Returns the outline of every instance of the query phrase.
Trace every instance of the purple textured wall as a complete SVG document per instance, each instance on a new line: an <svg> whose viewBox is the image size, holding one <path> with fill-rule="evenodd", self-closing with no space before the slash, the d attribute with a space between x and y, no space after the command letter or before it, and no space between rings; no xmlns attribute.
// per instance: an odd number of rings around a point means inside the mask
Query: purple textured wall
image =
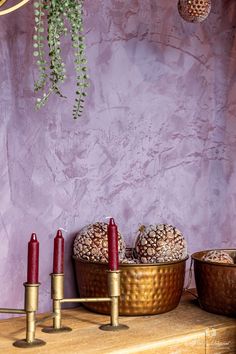
<svg viewBox="0 0 236 354"><path fill-rule="evenodd" d="M1 74L0 127L1 172L0 235L1 240L0 273L0 307L6 306L21 307L23 303L23 283L26 279L27 243L32 232L36 232L40 242L40 311L50 310L50 287L49 274L52 270L53 237L60 226L68 231L64 233L66 244L66 296L75 294L71 254L72 241L76 231L88 223L103 219L106 215L113 215L128 244L131 245L136 230L140 224L166 222L176 225L187 237L189 252L212 247L235 247L236 211L236 173L235 169L236 143L236 4L234 0L215 1L211 14L206 22L196 25L186 23L179 17L175 1L169 0L85 0L85 26L91 82L86 108L82 119L73 122L70 112L73 101L73 65L69 44L65 42L69 75L66 91L70 98L64 102L52 97L47 106L38 112L34 111L33 79L36 73L32 60L33 11L31 3L14 13L0 18L0 70Z"/></svg>

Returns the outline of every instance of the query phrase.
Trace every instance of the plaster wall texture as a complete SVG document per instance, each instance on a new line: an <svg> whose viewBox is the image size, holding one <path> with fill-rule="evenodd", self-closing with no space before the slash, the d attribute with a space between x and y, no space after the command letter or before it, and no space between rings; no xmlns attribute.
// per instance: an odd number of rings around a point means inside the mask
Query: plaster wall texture
<svg viewBox="0 0 236 354"><path fill-rule="evenodd" d="M36 232L40 243L40 296L39 311L50 310L50 283L49 274L52 270L53 239L58 228L63 227L66 247L65 268L66 278L65 296L72 296L76 294L71 256L73 239L77 231L87 224L113 215L129 246L133 243L136 231L140 224L159 223L164 222L177 226L186 237L190 254L197 250L218 247L235 247L236 211L236 162L236 41L235 37L236 15L236 5L234 0L214 1L211 14L204 23L195 25L184 22L179 16L175 2L171 0L85 0L85 29L91 84L84 114L80 120L74 121L71 115L74 85L73 57L68 42L64 42L66 62L69 74L65 89L69 99L62 101L53 97L47 106L38 112L34 111L33 82L37 75L32 56L33 12L31 4L0 19L0 116L0 180L1 196L0 201L0 307L23 307L23 283L26 279L27 243L32 232Z"/></svg>

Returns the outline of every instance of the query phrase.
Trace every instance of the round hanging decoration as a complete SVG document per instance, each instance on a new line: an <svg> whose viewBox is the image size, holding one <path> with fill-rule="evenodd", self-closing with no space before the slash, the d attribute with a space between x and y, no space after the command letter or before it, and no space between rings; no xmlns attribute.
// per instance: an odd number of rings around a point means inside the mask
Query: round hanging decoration
<svg viewBox="0 0 236 354"><path fill-rule="evenodd" d="M203 22L208 16L211 10L211 0L179 0L178 3L178 10L180 15L185 21L194 23Z"/></svg>
<svg viewBox="0 0 236 354"><path fill-rule="evenodd" d="M0 16L3 15L7 14L16 10L27 3L28 2L30 1L28 0L23 0L19 2L18 3L3 10L0 10ZM0 0L0 7L6 3L8 1L6 0Z"/></svg>

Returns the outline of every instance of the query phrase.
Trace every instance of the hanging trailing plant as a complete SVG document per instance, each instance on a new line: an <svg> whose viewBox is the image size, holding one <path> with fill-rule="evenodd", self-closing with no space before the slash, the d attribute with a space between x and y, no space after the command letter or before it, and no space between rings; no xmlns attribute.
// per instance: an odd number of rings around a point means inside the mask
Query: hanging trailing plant
<svg viewBox="0 0 236 354"><path fill-rule="evenodd" d="M65 98L61 91L61 86L66 78L66 72L65 65L62 58L62 54L61 41L63 36L70 35L72 45L74 52L74 61L76 76L76 80L75 101L73 109L73 118L77 118L82 115L87 86L88 88L87 62L85 54L85 48L83 32L83 0L37 0L34 2L35 24L35 31L33 45L34 49L33 53L35 57L39 72L38 80L35 83L35 92L41 92L41 97L37 98L36 104L36 108L40 108L45 105L49 97L53 93ZM46 43L49 45L47 50L44 48Z"/></svg>

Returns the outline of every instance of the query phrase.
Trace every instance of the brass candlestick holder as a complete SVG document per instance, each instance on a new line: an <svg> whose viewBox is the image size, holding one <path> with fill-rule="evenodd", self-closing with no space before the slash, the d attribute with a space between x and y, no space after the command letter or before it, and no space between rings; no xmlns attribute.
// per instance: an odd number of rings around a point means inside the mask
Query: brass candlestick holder
<svg viewBox="0 0 236 354"><path fill-rule="evenodd" d="M46 327L41 331L48 333L68 332L72 330L71 328L62 326L61 309L61 303L64 297L64 275L63 273L59 274L53 274L52 272L51 277L51 298L53 302L53 326L51 327Z"/></svg>
<svg viewBox="0 0 236 354"><path fill-rule="evenodd" d="M36 312L38 308L38 296L39 284L34 284L24 283L25 291L25 298L24 309L22 309L0 308L0 313L24 314L26 314L26 339L18 340L13 343L14 346L21 348L37 347L42 346L46 344L43 340L35 338L36 322L36 317L35 319Z"/></svg>
<svg viewBox="0 0 236 354"><path fill-rule="evenodd" d="M116 271L109 270L108 273L108 290L109 298L111 302L110 324L102 325L99 327L101 330L110 331L115 331L128 329L129 327L125 325L121 324L119 324L119 308L120 286L120 270L114 270Z"/></svg>
<svg viewBox="0 0 236 354"><path fill-rule="evenodd" d="M66 332L71 331L71 328L62 326L61 303L79 302L83 303L86 302L106 302L106 301L111 303L111 307L110 324L102 325L99 328L102 330L111 331L115 331L122 330L130 328L125 325L119 324L119 307L120 285L120 270L114 271L108 270L108 293L109 297L89 298L64 298L64 274L51 274L51 297L53 301L53 326L44 328L42 331L47 333L51 333Z"/></svg>

